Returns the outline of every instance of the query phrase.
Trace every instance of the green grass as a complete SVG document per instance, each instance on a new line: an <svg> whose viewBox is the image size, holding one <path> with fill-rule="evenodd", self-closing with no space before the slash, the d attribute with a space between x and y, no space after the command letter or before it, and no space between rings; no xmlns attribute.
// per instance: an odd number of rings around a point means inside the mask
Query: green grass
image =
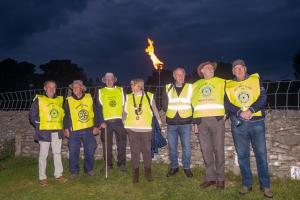
<svg viewBox="0 0 300 200"><path fill-rule="evenodd" d="M33 158L15 157L7 160L1 163L6 169L0 169L0 200L11 199L28 199L57 200L62 199L66 200L71 199L103 199L107 200L111 199L124 200L128 199L133 200L151 199L155 200L164 199L176 199L180 200L203 199L215 200L216 199L223 199L227 200L236 199L265 199L259 189L259 185L256 176L254 179L253 191L246 195L242 196L237 193L240 187L240 177L230 173L226 174L226 189L223 191L218 190L214 187L207 189L202 189L198 188L199 182L203 180L204 173L203 169L197 168L192 169L195 176L191 179L186 178L182 170L174 177L166 178L165 175L168 169L168 165L158 164L153 164L153 171L154 181L150 183L146 181L143 175L143 170L141 170L140 183L133 185L131 181L131 169L126 173L122 173L116 168L109 172L108 179L98 173L103 165L103 161L97 161L94 168L97 172L97 177L89 177L81 172L79 178L62 184L54 180L53 173L53 162L49 159L47 172L49 185L44 188L40 187L38 183L38 160ZM271 187L274 194L274 199L283 199L288 200L293 199L300 200L300 181L272 178ZM65 171L64 175L69 176L67 168L67 161L64 160ZM130 167L130 162L127 166Z"/></svg>

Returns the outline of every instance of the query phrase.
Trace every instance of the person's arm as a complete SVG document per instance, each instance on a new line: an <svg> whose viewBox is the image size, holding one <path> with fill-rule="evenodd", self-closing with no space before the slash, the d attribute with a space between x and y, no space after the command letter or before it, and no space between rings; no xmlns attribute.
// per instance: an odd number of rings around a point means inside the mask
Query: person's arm
<svg viewBox="0 0 300 200"><path fill-rule="evenodd" d="M151 100L151 104L153 111L154 116L156 117L160 125L162 124L160 116L157 108L156 105L154 98Z"/></svg>
<svg viewBox="0 0 300 200"><path fill-rule="evenodd" d="M98 127L102 125L101 124L105 123L104 122L103 111L103 107L99 99L99 93L97 90L96 97L95 102L96 100L95 108L95 112L96 118L95 116L95 121ZM104 128L103 126L102 128Z"/></svg>
<svg viewBox="0 0 300 200"><path fill-rule="evenodd" d="M240 117L239 116L242 111L240 108L232 104L229 100L227 96L227 94L225 94L224 101L224 106L227 114L228 112L231 115L235 115L236 117Z"/></svg>
<svg viewBox="0 0 300 200"><path fill-rule="evenodd" d="M254 113L263 109L264 109L267 101L267 94L265 89L262 85L261 83L260 85L260 95L256 101L249 107L249 110L253 113Z"/></svg>
<svg viewBox="0 0 300 200"><path fill-rule="evenodd" d="M63 121L64 129L70 129L71 127L70 115L70 111L69 107L68 100L66 99L63 106L65 113Z"/></svg>
<svg viewBox="0 0 300 200"><path fill-rule="evenodd" d="M31 123L34 127L38 129L39 127L40 120L39 117L39 115L38 100L37 95L34 99L30 109L29 115L29 119Z"/></svg>
<svg viewBox="0 0 300 200"><path fill-rule="evenodd" d="M162 93L162 108L164 112L167 112L168 104L168 98L165 88L164 89Z"/></svg>

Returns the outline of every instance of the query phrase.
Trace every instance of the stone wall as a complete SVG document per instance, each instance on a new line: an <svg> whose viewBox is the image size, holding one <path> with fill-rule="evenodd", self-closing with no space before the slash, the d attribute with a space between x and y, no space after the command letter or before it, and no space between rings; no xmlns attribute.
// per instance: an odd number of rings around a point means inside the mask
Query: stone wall
<svg viewBox="0 0 300 200"><path fill-rule="evenodd" d="M300 111L291 111L269 110L267 114L266 123L266 136L268 152L268 156L270 173L279 177L291 177L291 168L295 166L300 168ZM28 120L28 112L8 112L0 111L1 124L0 127L0 149L5 147L4 143L8 141L13 141L15 144L15 154L25 156L38 156L39 149L39 145L33 141L34 130ZM239 170L235 151L230 130L230 121L226 120L226 125L225 142L226 170L239 174ZM192 151L192 167L199 166L203 166L203 161L198 140L194 133L196 128L194 126L191 139ZM159 162L168 163L168 150L166 147L160 150L159 155L155 156L154 162ZM99 135L96 138L98 144L96 152L96 159L102 159L102 146L99 140ZM67 140L64 140L63 151L63 156L68 158ZM252 152L251 151L251 163L254 174L256 172L255 160ZM127 158L130 159L130 150L127 146ZM114 145L113 149L116 150L116 146ZM179 146L179 151L181 151L180 144ZM181 162L181 153L179 156ZM165 130L163 130L165 135Z"/></svg>

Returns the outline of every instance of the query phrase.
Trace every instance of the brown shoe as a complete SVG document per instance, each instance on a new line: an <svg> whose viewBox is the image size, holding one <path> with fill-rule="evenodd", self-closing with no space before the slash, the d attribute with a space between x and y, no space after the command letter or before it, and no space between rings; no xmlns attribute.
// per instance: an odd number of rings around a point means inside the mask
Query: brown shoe
<svg viewBox="0 0 300 200"><path fill-rule="evenodd" d="M203 188L203 189L216 184L216 181L209 181L205 180L204 182L200 184L200 187Z"/></svg>
<svg viewBox="0 0 300 200"><path fill-rule="evenodd" d="M47 179L41 179L43 180L39 180L39 182L40 186L44 187L48 185Z"/></svg>
<svg viewBox="0 0 300 200"><path fill-rule="evenodd" d="M63 177L65 176L61 176L57 178L56 179L56 180L62 183L63 183L67 182L67 178Z"/></svg>
<svg viewBox="0 0 300 200"><path fill-rule="evenodd" d="M224 190L225 188L225 181L217 181L216 183L216 187L219 189Z"/></svg>
<svg viewBox="0 0 300 200"><path fill-rule="evenodd" d="M144 168L145 176L148 182L150 182L154 180L152 176L151 168L145 168L147 167Z"/></svg>
<svg viewBox="0 0 300 200"><path fill-rule="evenodd" d="M252 187L242 186L242 187L239 192L242 196L243 195L249 193L252 189Z"/></svg>
<svg viewBox="0 0 300 200"><path fill-rule="evenodd" d="M273 198L273 195L271 191L270 192L270 188L265 188L261 191L263 191L265 197L269 198Z"/></svg>
<svg viewBox="0 0 300 200"><path fill-rule="evenodd" d="M133 184L140 182L139 181L139 168L135 168L137 169L133 169L133 175L132 173L133 180Z"/></svg>

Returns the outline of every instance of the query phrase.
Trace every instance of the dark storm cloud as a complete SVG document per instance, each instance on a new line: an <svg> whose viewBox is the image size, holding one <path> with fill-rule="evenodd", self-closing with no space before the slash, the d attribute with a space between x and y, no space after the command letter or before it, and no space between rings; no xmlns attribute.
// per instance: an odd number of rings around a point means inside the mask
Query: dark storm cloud
<svg viewBox="0 0 300 200"><path fill-rule="evenodd" d="M0 23L2 27L0 30L0 44L1 48L12 48L16 46L21 45L24 40L29 36L35 33L40 32L46 30L50 28L55 28L63 24L67 23L68 19L67 17L69 12L83 10L87 1L79 0L53 0L49 1L33 0L20 0L16 1L10 0L2 0L0 3Z"/></svg>
<svg viewBox="0 0 300 200"><path fill-rule="evenodd" d="M10 28L3 32L15 43L4 43L11 49L0 56L10 56L40 63L53 59L69 58L84 67L89 74L94 77L107 71L112 71L122 76L127 80L131 77L146 76L151 74L151 63L144 51L147 37L154 39L156 52L165 63L167 68L171 69L181 65L185 66L190 73L202 61L209 59L230 62L236 58L244 58L253 71L263 72L265 78L280 79L291 78L291 67L292 57L300 47L300 1L289 1L271 0L261 1L255 0L249 1L193 0L157 0L149 1L127 0L116 0L108 1L90 0L86 7L83 1L70 1L69 4L76 2L73 6L65 3L60 10L51 15L60 1L50 5L39 5L46 9L48 14L43 15L41 11L37 20L31 20L35 15L35 9L28 9L28 17L24 19L30 27L24 31L14 31ZM7 41L1 36L1 42ZM8 23L6 18L3 22Z"/></svg>

